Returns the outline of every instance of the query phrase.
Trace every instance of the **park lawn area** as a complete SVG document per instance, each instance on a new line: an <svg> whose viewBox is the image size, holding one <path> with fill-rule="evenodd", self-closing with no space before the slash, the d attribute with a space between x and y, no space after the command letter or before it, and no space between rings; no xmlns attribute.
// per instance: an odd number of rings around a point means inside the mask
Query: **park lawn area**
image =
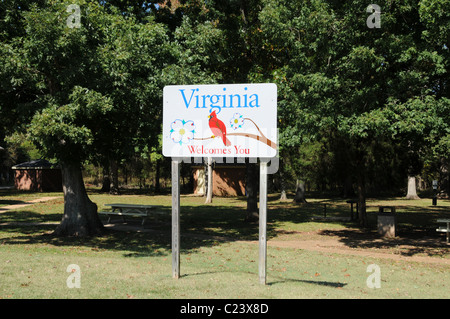
<svg viewBox="0 0 450 319"><path fill-rule="evenodd" d="M134 195L113 196L91 192L90 197L103 211L105 203L162 204L168 215L141 228L138 219L129 222L137 227L126 230L108 230L104 236L84 239L70 238L56 238L50 235L61 219L63 208L62 193L44 195L62 197L16 210L0 211L0 299L79 298L110 298L119 299L162 298L166 299L181 298L269 298L280 299L303 298L447 298L450 290L450 271L448 247L443 236L432 231L436 218L450 218L450 201L439 200L437 207L431 206L431 199L404 201L400 199L368 200L370 220L373 228L362 233L353 222L322 219L310 220L316 216L323 216L323 205L327 204L327 217L349 216L349 205L342 199L310 199L307 204L299 205L278 201L276 195L269 195L267 285L260 285L258 281L258 223L244 223L245 198L213 198L213 205L204 205L204 198L186 195L181 197L181 278L173 280L171 271L170 214L171 197L167 195L156 196ZM399 239L383 240L374 235L375 217L370 212L376 212L376 205L389 205L397 205L400 230ZM304 243L308 241L324 241L335 238L348 249L347 253L271 245L271 241L290 243ZM81 288L67 288L67 278L72 274L66 270L71 263L78 265L81 272ZM369 288L366 281L371 274L367 269L373 263L380 268L381 288ZM380 251L393 255L429 257L435 262L421 262L406 259L377 257ZM2 192L1 200L16 201L16 194ZM423 246L408 246L404 240L423 242ZM20 201L28 201L27 196L22 194ZM370 252L362 256L358 252Z"/></svg>

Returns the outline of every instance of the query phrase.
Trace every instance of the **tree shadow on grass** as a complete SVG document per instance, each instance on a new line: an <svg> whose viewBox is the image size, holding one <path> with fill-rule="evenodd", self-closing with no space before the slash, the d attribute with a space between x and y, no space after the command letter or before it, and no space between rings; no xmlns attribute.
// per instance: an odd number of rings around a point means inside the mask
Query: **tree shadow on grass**
<svg viewBox="0 0 450 319"><path fill-rule="evenodd" d="M440 233L435 231L438 226L437 219L442 218L450 218L450 211L448 206L435 206L431 207L423 206L414 206L397 206L396 221L396 238L384 238L377 233L377 211L368 213L368 217L370 228L366 229L352 228L337 230L324 230L319 233L322 235L336 237L348 247L360 249L382 249L386 251L404 256L424 255L431 257L443 257L448 256L449 252L444 236Z"/></svg>
<svg viewBox="0 0 450 319"><path fill-rule="evenodd" d="M300 283L304 283L322 286L337 288L341 288L347 285L346 283L335 282L325 281L319 281L299 279L280 277L272 274L269 276L276 279L273 281L268 280L267 285L270 286L285 283L295 282ZM223 270L217 271L206 271L195 273L191 273L183 274L179 277L185 277L200 276L213 274L224 273L228 272L231 273L237 273L237 271ZM245 273L256 277L257 279L258 274L256 273L246 271L242 271L239 273Z"/></svg>
<svg viewBox="0 0 450 319"><path fill-rule="evenodd" d="M0 211L2 208L2 206L6 206L20 204L24 204L27 202L20 200L8 200L2 199L4 200L0 200Z"/></svg>
<svg viewBox="0 0 450 319"><path fill-rule="evenodd" d="M35 211L22 210L23 208L19 210L9 210L3 213L0 206L0 224L9 223L37 223L54 222L58 222L62 219L62 214L42 214L34 212Z"/></svg>
<svg viewBox="0 0 450 319"><path fill-rule="evenodd" d="M117 251L122 252L124 257L135 257L164 256L170 254L171 241L170 234L159 232L146 233L133 231L121 231L106 229L101 236L80 238L74 237L57 237L52 234L55 229L55 225L42 225L27 226L14 224L16 225L4 225L0 226L0 231L11 233L12 236L0 239L1 245L41 245L45 246L50 245L57 247L76 247L82 250L87 249L94 251ZM212 244L213 241L204 240L200 241L185 240L183 249L191 250L203 246Z"/></svg>
<svg viewBox="0 0 450 319"><path fill-rule="evenodd" d="M341 288L347 285L346 283L335 282L325 281L304 280L303 279L283 278L281 278L278 280L273 282L269 282L268 285L273 285L283 283L294 282L311 284L315 285L324 286L335 288Z"/></svg>
<svg viewBox="0 0 450 319"><path fill-rule="evenodd" d="M166 255L171 255L171 210L170 206L164 206L165 215L159 216L157 221L151 219L143 228L140 224L140 219L127 220L127 224L132 225L133 229L124 231L105 229L105 235L91 238L57 237L51 235L61 219L61 214L41 214L31 211L23 211L17 212L9 211L0 213L0 233L10 233L9 238L0 238L0 243L7 245L34 244L48 244L58 246L78 246L101 250L122 251L125 257L140 257ZM249 223L244 221L245 215L245 207L223 206L217 205L182 205L180 217L181 248L182 252L187 252L204 247L213 246L225 241L229 242L241 240L259 240L259 226L258 222ZM412 225L423 225L423 218L429 218L429 227L433 226L431 220L437 217L443 218L450 216L440 213L423 213L417 208L409 217L404 213L398 214L400 225L399 237L391 241L380 239L375 230L368 231L352 228L336 230L322 230L321 235L338 237L340 241L349 247L366 249L375 248L395 248L400 245L404 246L400 252L405 255L425 254L443 256L449 250L445 246L445 241L435 233L435 229L430 228L430 236L422 236ZM284 222L299 223L310 222L311 216L316 215L321 206L307 205L302 206L279 203L268 207L267 239L272 239L284 231L278 226ZM418 237L415 242L411 241L413 233ZM376 216L371 216L373 222L376 226ZM329 213L333 213L333 209L329 209ZM340 213L336 207L336 214Z"/></svg>
<svg viewBox="0 0 450 319"><path fill-rule="evenodd" d="M122 251L125 257L141 257L167 255L171 254L171 223L170 208L166 207L167 215L159 216L157 221L151 220L150 225L140 226L140 219L128 220L126 224L132 226L130 230L116 230L105 228L102 236L80 238L74 237L57 237L52 234L61 219L61 214L40 214L32 211L8 212L0 214L0 233L9 233L8 238L0 238L0 244L5 245L13 245L36 244L60 246L75 246L101 250ZM221 206L182 206L180 222L181 234L181 252L187 252L201 248L216 245L220 242L250 239L257 239L259 230L258 223L250 223L244 222L245 211L241 208Z"/></svg>
<svg viewBox="0 0 450 319"><path fill-rule="evenodd" d="M76 246L115 251L122 251L125 257L141 257L165 254L169 255L171 251L171 207L163 205L162 210L165 214L158 216L156 221L152 218L146 222L144 228L140 224L140 219L127 219L127 224L133 227L128 230L116 230L107 228L102 236L87 238L65 237L54 237L52 233L61 220L62 214L41 214L31 211L24 211L16 212L10 211L0 214L0 223L7 223L0 226L0 232L8 232L13 235L8 238L0 239L1 243L9 245L32 244L49 244L57 246ZM259 222L245 222L245 207L213 205L193 205L182 205L180 216L181 250L185 252L204 247L213 246L221 242L228 242L242 240L259 240ZM315 213L315 207L308 206L302 207L295 205L276 205L268 208L267 239L275 237L280 233L279 222L289 221L295 223L301 223L310 221L310 216ZM107 218L101 218L105 223ZM51 226L45 223L53 223Z"/></svg>
<svg viewBox="0 0 450 319"><path fill-rule="evenodd" d="M340 242L344 243L347 247L359 249L377 249L377 251L383 250L388 253L391 253L409 257L417 255L425 255L429 257L446 257L449 253L448 246L442 238L438 234L424 230L419 235L419 229L412 233L407 230L400 231L395 238L384 238L374 230L346 229L341 230L322 230L319 234L327 236L338 237Z"/></svg>

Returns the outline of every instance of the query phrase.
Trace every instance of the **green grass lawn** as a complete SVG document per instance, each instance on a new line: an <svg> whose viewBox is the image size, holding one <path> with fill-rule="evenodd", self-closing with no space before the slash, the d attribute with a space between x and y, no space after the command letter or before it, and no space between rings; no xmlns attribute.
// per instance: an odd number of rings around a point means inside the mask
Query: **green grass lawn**
<svg viewBox="0 0 450 319"><path fill-rule="evenodd" d="M50 235L62 217L63 205L62 194L20 194L2 191L0 201L27 201L29 197L62 195L60 199L25 207L15 211L0 211L0 299L40 298L112 298L116 299L139 298L273 298L277 299L304 298L447 298L450 287L450 264L414 262L386 258L268 246L267 285L258 284L258 223L245 223L243 218L246 205L245 198L214 198L212 205L204 205L203 197L181 196L181 278L173 280L171 271L170 214L171 196L126 195L116 196L91 193L90 197L102 210L104 203L162 204L169 214L145 226L154 232L120 231L108 231L104 236L86 239L56 238ZM270 195L268 207L268 239L282 241L321 240L338 236L348 246L356 228L354 223L325 220L312 221L310 217L323 215L323 204L327 204L327 216L349 216L349 206L344 200L326 199L311 199L307 205L296 205L291 202L280 202L275 195ZM437 217L450 217L450 201L441 200L436 207L431 206L431 200L405 201L401 199L368 200L370 220L374 229L376 205L396 204L401 232L397 242L403 243L404 238L425 239L439 244L428 251L413 251L414 255L429 256L446 260L450 258L443 234L432 232ZM382 243L383 247L370 245L371 238L378 239L372 229L365 232L365 239L353 238L352 248L376 252L381 250L396 253L395 239ZM81 288L68 288L66 280L72 274L66 270L71 263L80 266ZM371 273L367 272L367 266L377 264L381 272L381 288L369 288L366 282ZM131 221L139 226L139 220Z"/></svg>

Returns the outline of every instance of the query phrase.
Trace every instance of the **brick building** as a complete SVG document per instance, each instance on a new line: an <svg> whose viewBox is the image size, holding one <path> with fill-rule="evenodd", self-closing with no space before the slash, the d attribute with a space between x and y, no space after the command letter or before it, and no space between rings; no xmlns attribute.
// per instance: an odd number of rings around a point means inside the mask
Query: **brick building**
<svg viewBox="0 0 450 319"><path fill-rule="evenodd" d="M62 191L62 176L60 168L55 167L49 162L45 160L35 160L33 161L23 163L13 166L15 188L18 190L24 190L44 192Z"/></svg>

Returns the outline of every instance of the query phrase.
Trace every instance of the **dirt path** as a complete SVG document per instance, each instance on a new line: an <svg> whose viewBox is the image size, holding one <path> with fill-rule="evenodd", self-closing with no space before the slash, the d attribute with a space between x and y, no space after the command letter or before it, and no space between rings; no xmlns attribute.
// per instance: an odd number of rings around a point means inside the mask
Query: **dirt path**
<svg viewBox="0 0 450 319"><path fill-rule="evenodd" d="M445 239L435 237L414 239L400 237L388 240L375 237L370 234L363 234L356 230L349 230L349 233L322 231L306 232L280 236L279 238L270 239L266 242L269 247L290 248L325 253L358 256L372 258L380 258L401 261L426 263L444 265L450 265L449 250L450 246L446 245ZM183 233L180 237L188 237L202 239L213 239L219 242L235 242L243 244L259 245L258 241L244 240L199 234L187 233ZM158 231L148 228L137 227L133 225L115 224L109 224L105 227L112 229L126 231L135 231L149 233L157 233Z"/></svg>
<svg viewBox="0 0 450 319"><path fill-rule="evenodd" d="M42 197L36 199L19 204L18 204L3 206L0 207L0 211L4 211L22 208L31 205L38 203L60 198L62 197Z"/></svg>
<svg viewBox="0 0 450 319"><path fill-rule="evenodd" d="M358 256L372 258L380 258L401 261L427 263L443 265L450 265L449 250L450 246L445 243L445 239L433 237L434 238L421 238L415 239L411 238L399 237L388 239L379 238L375 235L371 234L366 234L362 235L358 230L348 230L349 234L340 232L318 231L299 233L288 235L283 235L278 238L269 239L266 244L270 247L289 248L325 253ZM214 240L221 241L234 241L240 243L258 245L258 241L245 241L214 237ZM181 234L183 236L207 238L209 236L190 234Z"/></svg>
<svg viewBox="0 0 450 319"><path fill-rule="evenodd" d="M428 263L444 265L450 265L450 247L441 236L437 236L434 234L431 236L403 233L394 238L384 238L380 236L374 231L362 231L356 228L345 228L347 229L322 230L307 232L297 232L286 234L282 234L274 238L268 240L268 247L278 247L300 249L325 253L332 253L366 257L381 258L402 261Z"/></svg>
<svg viewBox="0 0 450 319"><path fill-rule="evenodd" d="M403 255L400 251L406 247L400 247L396 250L390 251L377 251L374 249L357 249L348 247L337 239L334 240L330 239L324 240L305 240L285 241L269 240L267 244L271 247L289 248L300 249L325 253L332 253L349 255L367 257L389 259L401 261L428 263L450 265L450 259L448 258L424 256L417 256L413 255L411 256ZM257 240L251 243L258 244Z"/></svg>

